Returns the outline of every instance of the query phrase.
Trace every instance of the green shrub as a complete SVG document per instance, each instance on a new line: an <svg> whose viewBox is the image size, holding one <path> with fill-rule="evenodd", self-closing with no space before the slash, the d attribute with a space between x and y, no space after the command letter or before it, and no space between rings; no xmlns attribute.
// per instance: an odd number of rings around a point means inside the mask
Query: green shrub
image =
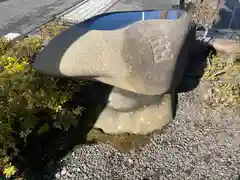
<svg viewBox="0 0 240 180"><path fill-rule="evenodd" d="M0 40L0 177L2 173L7 177L9 177L15 173L16 169L11 163L11 158L6 155L9 148L14 149L17 154L16 143L27 143L27 138L35 129L37 125L41 124L41 127L36 130L39 134L43 133L49 129L49 122L53 123L58 128L67 129L72 125L77 125L77 120L83 109L82 107L69 107L65 104L71 99L73 94L82 82L75 82L71 80L65 80L53 77L46 76L34 71L31 67L31 63L35 54L41 49L42 38L30 37L13 44L2 38Z"/></svg>

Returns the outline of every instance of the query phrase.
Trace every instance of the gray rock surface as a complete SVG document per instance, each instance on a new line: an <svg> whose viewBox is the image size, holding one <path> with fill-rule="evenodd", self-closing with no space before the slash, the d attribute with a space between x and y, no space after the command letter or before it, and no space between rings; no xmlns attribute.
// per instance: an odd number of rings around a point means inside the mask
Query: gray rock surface
<svg viewBox="0 0 240 180"><path fill-rule="evenodd" d="M238 53L240 52L240 42L236 40L224 39L215 39L209 44L212 44L215 49L220 53L226 54L228 55Z"/></svg>
<svg viewBox="0 0 240 180"><path fill-rule="evenodd" d="M160 102L158 101L161 101L162 97L161 95L151 96L143 95L135 93L118 88L114 87L109 95L108 99L108 103L107 106L111 109L120 112L126 112L138 109L138 108L142 108L144 106L148 106L152 104L156 104Z"/></svg>
<svg viewBox="0 0 240 180"><path fill-rule="evenodd" d="M156 130L160 130L172 120L173 116L172 98L169 94L161 95L173 89L180 83L182 75L185 69L188 56L188 49L190 45L189 34L193 40L196 36L189 31L191 16L191 9L187 13L183 13L181 18L177 20L167 20L165 19L140 21L125 28L110 31L98 30L87 31L88 27L79 25L71 28L67 30L50 42L37 57L33 65L35 69L45 74L56 76L66 76L74 78L96 80L115 86L114 91L110 94L109 101L106 108L102 111L95 124L94 127L102 130L106 133L113 134L123 133L140 134L147 134ZM180 29L177 33L172 31L175 27ZM119 88L124 89L122 90L115 92ZM126 95L128 90L131 96ZM122 103L125 99L125 104Z"/></svg>
<svg viewBox="0 0 240 180"><path fill-rule="evenodd" d="M184 13L180 19L176 20L167 20L165 19L140 21L124 28L110 31L102 30L98 30L88 31L86 25L82 25L75 26L65 31L49 43L37 57L33 65L36 70L46 74L57 76L62 76L82 78L89 77L102 82L108 84L130 91L147 95L153 95L162 94L177 86L181 80L188 56L188 48L192 45L189 39L190 34L194 40L195 34L189 33L191 16L191 9L188 13ZM178 31L173 31L173 29L178 29Z"/></svg>
<svg viewBox="0 0 240 180"><path fill-rule="evenodd" d="M131 134L141 134L145 135L150 133L156 130L160 130L168 124L173 118L173 111L174 107L172 107L174 99L174 95L167 94L163 95L155 96L150 96L138 95L134 93L114 88L109 97L109 101L105 109L102 111L94 125L95 128L103 130L105 133L112 134L130 133Z"/></svg>

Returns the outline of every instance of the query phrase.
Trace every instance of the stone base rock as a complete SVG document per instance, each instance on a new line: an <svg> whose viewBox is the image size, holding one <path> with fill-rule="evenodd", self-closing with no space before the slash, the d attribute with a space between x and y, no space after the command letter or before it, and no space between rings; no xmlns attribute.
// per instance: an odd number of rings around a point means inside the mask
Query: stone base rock
<svg viewBox="0 0 240 180"><path fill-rule="evenodd" d="M235 40L227 39L214 39L210 44L215 48L217 52L221 54L225 54L229 55L239 53L240 51L240 45L239 41Z"/></svg>
<svg viewBox="0 0 240 180"><path fill-rule="evenodd" d="M146 135L156 130L160 130L166 125L173 119L173 110L174 94L168 94L157 96L149 96L136 94L134 93L117 88L113 88L113 89L109 96L109 101L106 108L102 111L95 124L93 128L98 128L109 134L118 134L125 133Z"/></svg>

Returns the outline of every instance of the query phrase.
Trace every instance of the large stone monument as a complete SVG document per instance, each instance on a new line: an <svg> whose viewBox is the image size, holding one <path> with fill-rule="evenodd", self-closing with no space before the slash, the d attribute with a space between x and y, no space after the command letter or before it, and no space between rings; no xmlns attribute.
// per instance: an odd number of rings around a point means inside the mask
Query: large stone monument
<svg viewBox="0 0 240 180"><path fill-rule="evenodd" d="M98 81L113 86L113 88L108 98L108 103L106 107L99 116L95 124L95 128L99 128L108 133L122 133L147 134L155 130L162 129L172 118L174 90L181 80L188 60L188 56L195 40L195 29L191 26L192 8L191 3L186 10L178 10L174 9L147 11L122 12L110 13L97 16L74 26L65 31L53 40L38 54L33 66L36 70L49 75L60 77L68 77Z"/></svg>

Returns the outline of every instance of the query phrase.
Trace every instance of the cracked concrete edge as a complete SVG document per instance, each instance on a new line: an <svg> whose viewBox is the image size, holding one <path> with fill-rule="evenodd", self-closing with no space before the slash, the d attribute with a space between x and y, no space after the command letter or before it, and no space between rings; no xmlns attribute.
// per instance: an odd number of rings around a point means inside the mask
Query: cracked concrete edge
<svg viewBox="0 0 240 180"><path fill-rule="evenodd" d="M55 16L55 18L61 18L59 17L63 16L68 13L83 5L85 3L89 1L90 0L83 0L83 1L74 5L60 13Z"/></svg>

